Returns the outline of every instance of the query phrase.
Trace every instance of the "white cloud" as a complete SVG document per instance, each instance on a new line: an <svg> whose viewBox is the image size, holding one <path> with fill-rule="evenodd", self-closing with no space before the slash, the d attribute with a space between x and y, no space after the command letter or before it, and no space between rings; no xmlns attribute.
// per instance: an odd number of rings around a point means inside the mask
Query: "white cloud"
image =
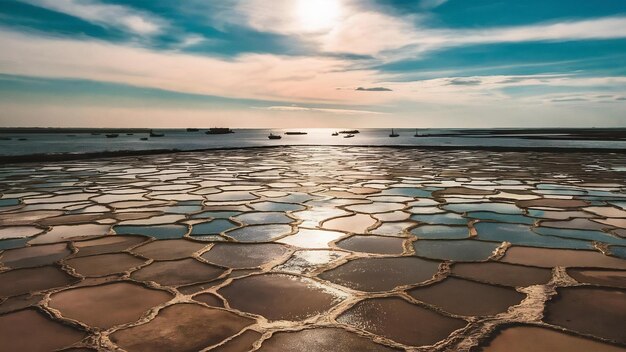
<svg viewBox="0 0 626 352"><path fill-rule="evenodd" d="M143 36L149 36L161 33L168 24L165 20L157 16L133 9L129 7L120 5L104 4L94 0L19 0L26 3L79 18L85 21L97 24L104 27L111 27L118 28L124 31Z"/></svg>
<svg viewBox="0 0 626 352"><path fill-rule="evenodd" d="M295 102L340 103L376 102L378 98L373 95L366 97L353 91L336 91L335 86L367 86L379 79L375 70L352 70L350 61L337 58L322 57L284 56L265 54L250 54L229 58L220 58L169 51L157 51L125 45L93 41L51 38L0 30L0 65L0 73L40 77L84 79L163 89L180 92L240 98Z"/></svg>

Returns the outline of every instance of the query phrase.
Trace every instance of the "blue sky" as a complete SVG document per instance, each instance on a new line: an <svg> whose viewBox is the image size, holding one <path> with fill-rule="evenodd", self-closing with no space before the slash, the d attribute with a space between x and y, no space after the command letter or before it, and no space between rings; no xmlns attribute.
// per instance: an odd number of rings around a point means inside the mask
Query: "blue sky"
<svg viewBox="0 0 626 352"><path fill-rule="evenodd" d="M194 0L176 1L154 0L0 0L0 126L137 127L203 127L220 125L242 127L626 127L626 0L517 1L501 0Z"/></svg>

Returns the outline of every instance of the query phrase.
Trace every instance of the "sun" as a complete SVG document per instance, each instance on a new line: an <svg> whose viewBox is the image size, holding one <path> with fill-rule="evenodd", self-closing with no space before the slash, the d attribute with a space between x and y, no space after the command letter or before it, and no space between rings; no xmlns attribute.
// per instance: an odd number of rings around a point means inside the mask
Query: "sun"
<svg viewBox="0 0 626 352"><path fill-rule="evenodd" d="M297 0L296 9L296 15L299 27L304 31L309 32L318 32L331 29L336 24L340 17L341 9L340 0Z"/></svg>

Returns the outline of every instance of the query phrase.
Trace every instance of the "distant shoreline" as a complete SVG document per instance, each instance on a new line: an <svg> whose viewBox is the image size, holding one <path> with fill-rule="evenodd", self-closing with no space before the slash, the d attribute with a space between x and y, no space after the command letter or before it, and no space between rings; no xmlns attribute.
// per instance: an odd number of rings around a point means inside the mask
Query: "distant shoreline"
<svg viewBox="0 0 626 352"><path fill-rule="evenodd" d="M424 150L436 150L447 151L456 150L460 151L473 150L480 150L490 152L537 152L558 154L593 153L613 153L626 155L626 149L608 148L599 148L543 147L522 147L484 146L418 146L396 145L330 145L308 144L300 144L296 145L257 146L243 147L226 147L206 148L189 150L173 149L135 150L111 151L88 153L64 153L44 154L14 155L0 156L0 164L9 164L62 161L84 160L156 155L207 152L225 150L246 150L308 147L349 148L355 147L366 148L382 148Z"/></svg>

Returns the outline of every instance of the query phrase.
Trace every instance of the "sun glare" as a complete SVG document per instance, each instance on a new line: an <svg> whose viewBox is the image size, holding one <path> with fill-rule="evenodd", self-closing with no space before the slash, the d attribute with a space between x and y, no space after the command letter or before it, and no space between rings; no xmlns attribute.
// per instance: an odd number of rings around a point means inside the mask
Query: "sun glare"
<svg viewBox="0 0 626 352"><path fill-rule="evenodd" d="M341 12L340 0L298 0L297 3L296 10L297 18L302 30L309 32L316 32L331 29L338 20Z"/></svg>

